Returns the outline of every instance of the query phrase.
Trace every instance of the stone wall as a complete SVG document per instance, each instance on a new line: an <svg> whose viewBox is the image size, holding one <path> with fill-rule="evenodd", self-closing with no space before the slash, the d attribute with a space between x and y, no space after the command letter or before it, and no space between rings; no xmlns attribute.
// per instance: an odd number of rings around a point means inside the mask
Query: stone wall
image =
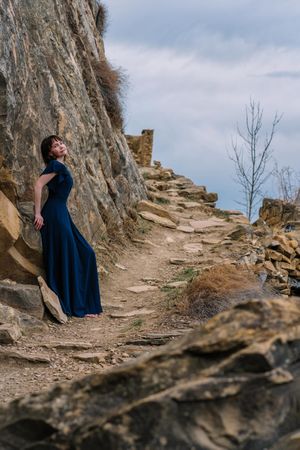
<svg viewBox="0 0 300 450"><path fill-rule="evenodd" d="M106 60L103 40L96 26L97 2L93 0L54 0L50 2L45 0L20 2L16 0L0 1L0 193L0 239L4 240L8 234L10 239L4 242L10 246L0 256L0 268L11 271L12 262L31 274L37 275L36 264L41 263L41 243L40 232L34 229L34 185L44 167L40 149L42 139L51 134L59 134L70 148L66 163L74 178L74 185L68 200L69 209L75 223L88 240L97 240L98 235L109 234L109 227L121 230L137 201L147 198L147 190L121 128L113 127L105 105L105 90L101 84L100 63ZM46 198L46 188L44 188L42 206ZM15 218L19 223L9 223ZM0 279L5 275L0 273ZM31 282L31 276L26 279Z"/></svg>
<svg viewBox="0 0 300 450"><path fill-rule="evenodd" d="M300 206L296 203L292 203L284 201L279 199L264 198L262 206L259 211L259 217L265 221L269 226L279 228L289 224L295 226L293 227L299 228L300 222Z"/></svg>
<svg viewBox="0 0 300 450"><path fill-rule="evenodd" d="M151 163L153 147L153 136L154 130L148 129L144 129L140 136L129 135L125 135L129 147L133 154L136 161L138 165L145 167L150 167Z"/></svg>

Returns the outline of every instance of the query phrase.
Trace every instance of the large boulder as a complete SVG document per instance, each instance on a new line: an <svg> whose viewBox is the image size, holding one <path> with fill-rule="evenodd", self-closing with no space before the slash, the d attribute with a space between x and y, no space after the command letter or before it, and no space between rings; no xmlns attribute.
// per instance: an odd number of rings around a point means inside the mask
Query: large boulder
<svg viewBox="0 0 300 450"><path fill-rule="evenodd" d="M35 448L68 449L91 449L132 450L157 449L246 450L269 448L277 443L280 438L300 429L299 405L300 401L300 302L292 299L270 299L266 300L253 300L237 306L214 317L202 326L160 348L104 373L95 373L79 380L54 386L49 391L17 399L0 410L0 442L3 449Z"/></svg>
<svg viewBox="0 0 300 450"><path fill-rule="evenodd" d="M30 336L36 333L42 333L48 330L48 327L46 323L30 315L17 310L17 309L11 307L0 303L0 324L5 325L9 324L15 327L20 329L21 333L26 336Z"/></svg>
<svg viewBox="0 0 300 450"><path fill-rule="evenodd" d="M42 319L44 315L44 308L41 291L38 286L15 283L8 283L0 280L0 303L10 306L39 319Z"/></svg>

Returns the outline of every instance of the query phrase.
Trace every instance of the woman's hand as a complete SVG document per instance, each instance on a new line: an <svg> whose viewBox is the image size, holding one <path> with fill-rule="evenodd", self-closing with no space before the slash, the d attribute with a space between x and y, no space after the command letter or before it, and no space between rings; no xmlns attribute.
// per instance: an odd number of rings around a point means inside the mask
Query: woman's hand
<svg viewBox="0 0 300 450"><path fill-rule="evenodd" d="M40 230L41 228L44 224L44 220L41 214L35 214L35 216L34 225L36 230Z"/></svg>

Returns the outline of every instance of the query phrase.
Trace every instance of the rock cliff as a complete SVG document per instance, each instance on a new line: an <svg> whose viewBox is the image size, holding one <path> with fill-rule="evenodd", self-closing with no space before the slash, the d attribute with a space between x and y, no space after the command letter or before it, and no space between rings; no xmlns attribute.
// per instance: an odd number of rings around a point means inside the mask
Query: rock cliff
<svg viewBox="0 0 300 450"><path fill-rule="evenodd" d="M13 226L15 232L6 243L11 249L1 267L18 260L17 265L25 265L34 278L39 272L41 243L39 234L32 225L34 209L34 184L44 166L39 147L42 139L49 134L57 134L63 137L69 148L67 163L71 170L75 183L69 200L71 213L77 225L88 239L97 239L97 232L109 233L109 228L122 229L123 223L130 215L136 201L147 198L146 189L124 135L122 116L117 119L110 107L117 105L116 92L109 92L108 82L110 78L118 80L117 72L112 68L106 59L103 41L96 24L98 11L97 2L93 0L41 1L30 0L25 2L0 0L0 183L2 216L7 216L7 209L20 214L20 223ZM4 225L0 234L0 240L4 240L7 233ZM17 280L32 282L32 278L24 276ZM8 276L4 272L0 278ZM30 262L34 266L29 269Z"/></svg>

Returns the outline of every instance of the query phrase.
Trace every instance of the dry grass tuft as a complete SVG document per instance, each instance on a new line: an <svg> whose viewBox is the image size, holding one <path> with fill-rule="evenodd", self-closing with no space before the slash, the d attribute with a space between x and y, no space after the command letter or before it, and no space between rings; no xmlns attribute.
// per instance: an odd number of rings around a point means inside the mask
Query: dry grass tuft
<svg viewBox="0 0 300 450"><path fill-rule="evenodd" d="M107 25L108 19L107 21L108 15L108 11L107 6L102 3L103 2L98 2L98 9L96 17L96 26L102 38L107 29Z"/></svg>
<svg viewBox="0 0 300 450"><path fill-rule="evenodd" d="M180 312L202 320L206 320L224 310L229 308L235 304L254 298L263 298L272 294L266 291L261 285L254 273L244 266L236 266L232 264L223 264L214 266L204 271L198 276L188 285L181 302L177 306Z"/></svg>
<svg viewBox="0 0 300 450"><path fill-rule="evenodd" d="M125 96L125 89L127 85L128 78L127 77L120 67L116 69L105 59L99 60L92 58L91 63L97 82L99 86L106 110L112 125L115 128L123 130L124 126L124 115L123 108L124 104L123 100Z"/></svg>

